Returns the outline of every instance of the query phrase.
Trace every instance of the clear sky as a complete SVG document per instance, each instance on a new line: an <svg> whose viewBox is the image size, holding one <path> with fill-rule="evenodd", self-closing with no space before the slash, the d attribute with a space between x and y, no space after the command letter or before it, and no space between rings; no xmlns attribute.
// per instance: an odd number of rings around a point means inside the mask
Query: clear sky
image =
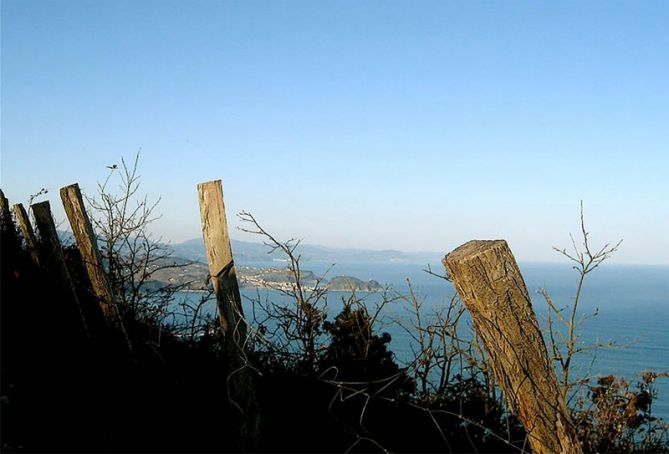
<svg viewBox="0 0 669 454"><path fill-rule="evenodd" d="M520 261L559 261L551 245L569 245L569 232L577 232L579 203L582 198L594 243L625 239L613 262L669 264L669 1L656 1L330 1L2 0L2 187L12 204L45 187L58 216L63 218L57 189L75 181L89 194L106 175L105 166L133 156L140 147L144 191L162 198L156 232L176 242L200 235L196 183L222 178L229 218L242 209L250 211L280 237L298 236L308 243L359 248L448 251L469 239L506 238Z"/></svg>

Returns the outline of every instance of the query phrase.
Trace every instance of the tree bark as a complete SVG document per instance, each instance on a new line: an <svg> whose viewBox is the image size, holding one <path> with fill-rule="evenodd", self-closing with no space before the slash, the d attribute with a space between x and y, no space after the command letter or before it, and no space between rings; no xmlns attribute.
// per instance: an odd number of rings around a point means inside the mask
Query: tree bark
<svg viewBox="0 0 669 454"><path fill-rule="evenodd" d="M545 344L537 321L525 283L511 251L504 240L490 241L471 241L459 247L447 255L443 261L457 291L471 314L476 329L483 341L496 379L504 391L508 404L524 425L533 451L540 454L569 453L578 453L582 452L568 409L560 391L554 369L548 357Z"/></svg>
<svg viewBox="0 0 669 454"><path fill-rule="evenodd" d="M228 381L230 389L229 394L233 402L242 413L240 427L241 449L250 450L257 446L260 423L251 370L248 365L246 348L247 328L242 309L241 300L228 231L221 180L216 180L198 184L198 193L203 235L208 261L210 274L217 300L219 319L232 371Z"/></svg>
<svg viewBox="0 0 669 454"><path fill-rule="evenodd" d="M73 184L59 189L63 205L71 227L73 231L80 254L85 265L92 288L107 322L114 325L119 323L117 312L114 305L113 296L108 279L103 267L102 260L97 243L97 239L84 206L82 196L78 184Z"/></svg>

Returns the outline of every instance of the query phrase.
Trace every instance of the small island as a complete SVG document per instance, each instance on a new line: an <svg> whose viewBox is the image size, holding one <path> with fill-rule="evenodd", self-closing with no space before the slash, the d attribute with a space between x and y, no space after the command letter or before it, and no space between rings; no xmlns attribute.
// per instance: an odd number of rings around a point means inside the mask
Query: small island
<svg viewBox="0 0 669 454"><path fill-rule="evenodd" d="M331 279L327 285L328 290L333 291L345 291L368 292L374 292L382 290L384 287L375 280L363 281L357 278L349 276L336 276Z"/></svg>

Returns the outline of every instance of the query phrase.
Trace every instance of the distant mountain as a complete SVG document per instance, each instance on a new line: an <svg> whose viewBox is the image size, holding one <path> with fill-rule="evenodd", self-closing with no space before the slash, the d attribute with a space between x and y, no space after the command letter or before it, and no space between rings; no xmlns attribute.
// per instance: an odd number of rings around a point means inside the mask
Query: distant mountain
<svg viewBox="0 0 669 454"><path fill-rule="evenodd" d="M434 252L408 252L393 250L377 250L338 248L318 245L300 244L297 251L300 255L303 262L347 263L354 262L379 263L400 263L415 264L438 263L443 257L444 253ZM236 263L240 264L257 262L282 261L286 258L280 251L269 253L269 248L261 243L250 242L232 239L231 244ZM174 252L174 257L179 257L187 260L207 263L204 245L202 238L197 238L183 242L168 245ZM63 244L74 244L75 240L71 232L58 230L58 234Z"/></svg>
<svg viewBox="0 0 669 454"><path fill-rule="evenodd" d="M257 243L232 240L232 247L235 257L236 262L240 263L247 262L271 261L275 258L279 259L282 258L279 252L272 255L267 254L268 248L261 243ZM203 263L207 263L207 258L205 252L204 243L201 238L194 239L179 243L166 245L174 252L172 257L181 258L190 261L194 261ZM75 239L71 231L58 230L57 233L62 244L67 245L75 244Z"/></svg>
<svg viewBox="0 0 669 454"><path fill-rule="evenodd" d="M75 244L75 239L72 232L69 231L57 230L57 234L61 244L65 246Z"/></svg>
<svg viewBox="0 0 669 454"><path fill-rule="evenodd" d="M300 244L298 251L304 261L340 263L357 262L380 263L416 263L421 264L439 262L443 257L443 253L433 252L406 252L394 250L373 250L338 248L316 245ZM280 261L286 258L278 251L268 254L269 248L263 244L232 239L231 244L236 263L242 263L268 261ZM206 262L206 258L203 240L199 238L171 245L176 256L198 261Z"/></svg>

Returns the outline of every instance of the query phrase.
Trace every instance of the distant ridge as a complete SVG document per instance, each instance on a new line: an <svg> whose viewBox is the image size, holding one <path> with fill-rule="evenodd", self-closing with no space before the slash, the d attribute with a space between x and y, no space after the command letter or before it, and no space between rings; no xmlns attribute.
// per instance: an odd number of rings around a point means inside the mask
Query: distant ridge
<svg viewBox="0 0 669 454"><path fill-rule="evenodd" d="M318 245L300 244L298 251L303 262L349 263L353 262L399 264L416 264L439 263L444 254L437 252L409 252L393 250L378 250L339 248ZM236 263L240 264L254 262L280 261L285 258L278 250L268 255L269 248L261 243L238 240L232 239L231 244ZM168 245L174 251L174 256L188 260L207 263L203 240L199 237L179 243ZM58 234L63 244L74 244L74 238L71 232L59 230Z"/></svg>
<svg viewBox="0 0 669 454"><path fill-rule="evenodd" d="M383 263L411 263L421 264L439 262L443 256L441 252L406 252L394 250L376 250L337 248L318 245L300 244L298 251L304 261L341 263L350 262ZM285 258L280 252L276 251L268 255L269 248L263 244L232 239L231 246L237 263L279 260ZM171 245L176 256L198 261L205 262L206 258L203 240L198 238Z"/></svg>

